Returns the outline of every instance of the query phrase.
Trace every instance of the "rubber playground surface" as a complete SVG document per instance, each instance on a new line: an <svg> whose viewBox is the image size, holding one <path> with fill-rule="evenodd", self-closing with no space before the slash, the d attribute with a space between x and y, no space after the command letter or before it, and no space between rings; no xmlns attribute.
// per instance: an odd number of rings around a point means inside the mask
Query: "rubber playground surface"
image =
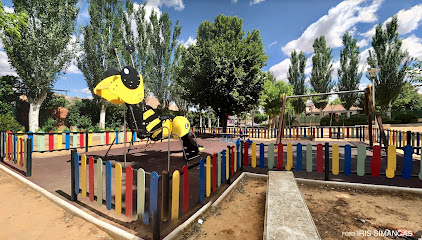
<svg viewBox="0 0 422 240"><path fill-rule="evenodd" d="M27 179L63 199L70 199L71 178L70 163L70 151L61 151L59 156L52 156L56 152L46 153L35 153L33 159L33 176ZM396 176L392 179L385 178L386 161L387 157L384 151L381 155L381 171L379 177L372 177L370 173L370 161L372 157L372 152L367 150L367 158L365 163L366 175L361 177L353 172L356 168L356 148L352 148L352 174L346 177L342 172L344 152L342 148L346 143L355 146L362 143L355 141L344 141L330 140L329 145L336 143L340 145L340 174L336 176L330 173L330 180L374 184L422 188L422 182L417 176L420 166L420 161L413 161L413 170L411 179L403 179L400 175L403 164L403 158L402 154L397 154L397 167ZM134 169L142 168L147 172L155 171L160 174L167 169L167 141L153 143L146 148L146 142L135 143L127 156L126 166L130 166ZM128 219L124 214L118 215L113 211L108 211L104 205L99 205L95 202L90 202L88 197L84 199L78 194L78 202L73 204L92 215L143 238L152 238L152 224L144 225L141 220ZM190 186L190 207L188 213L173 221L161 222L161 236L165 236L194 213L209 200L217 198L229 185L223 183L209 198L205 198L204 203L199 203L199 165L189 170ZM296 155L296 142L304 145L308 143L317 144L326 142L303 140L284 140L282 144L293 143L293 166L292 170L296 177L311 179L324 180L324 174L316 173L316 146L313 147L313 172L309 173L304 169L298 172L294 170ZM112 147L107 158L103 158L109 146L92 148L86 156L93 156L96 160L99 156L104 161L109 160L115 163L119 163L124 167L123 149L122 145ZM233 143L221 142L221 138L209 138L205 139L198 139L198 144L205 146L200 155L204 158L209 155L219 152L235 144ZM183 157L180 141L171 140L170 175L175 169L180 171L186 163ZM243 171L259 173L266 173L268 168L253 168L249 165L244 167ZM271 142L275 143L275 139L270 140L252 139L254 142L267 144ZM149 186L149 175L147 175L146 182L147 193ZM284 161L286 161L287 150L284 146ZM199 158L188 163L191 165L199 161ZM79 149L78 154L84 154L83 149ZM304 160L307 152L302 151ZM277 162L277 154L275 154L275 162ZM134 201L136 201L136 194L134 193ZM145 206L148 207L148 199ZM161 199L161 192L158 197ZM233 177L238 178L238 174ZM265 153L265 162L267 157Z"/></svg>

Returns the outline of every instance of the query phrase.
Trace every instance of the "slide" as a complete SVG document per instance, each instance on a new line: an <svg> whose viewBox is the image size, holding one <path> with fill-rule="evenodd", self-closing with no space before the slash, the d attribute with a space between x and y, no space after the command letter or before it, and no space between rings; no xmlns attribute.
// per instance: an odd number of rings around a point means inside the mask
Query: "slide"
<svg viewBox="0 0 422 240"><path fill-rule="evenodd" d="M195 140L192 135L188 134L187 134L182 137L181 138L184 152L186 160L188 161L193 159L194 158L199 156L199 153L201 146L199 146L197 142Z"/></svg>

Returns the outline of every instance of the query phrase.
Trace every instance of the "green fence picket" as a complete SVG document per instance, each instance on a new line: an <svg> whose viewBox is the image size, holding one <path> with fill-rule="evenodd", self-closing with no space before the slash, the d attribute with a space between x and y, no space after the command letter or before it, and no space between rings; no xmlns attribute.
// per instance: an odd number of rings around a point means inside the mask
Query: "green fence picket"
<svg viewBox="0 0 422 240"><path fill-rule="evenodd" d="M100 205L102 205L103 195L103 181L102 168L103 162L101 158L99 158L97 159L96 168L96 173L95 178L97 185L96 193L97 199L97 203Z"/></svg>
<svg viewBox="0 0 422 240"><path fill-rule="evenodd" d="M272 143L271 142L268 146L268 168L271 169L273 168L274 164L274 144Z"/></svg>
<svg viewBox="0 0 422 240"><path fill-rule="evenodd" d="M313 168L312 155L312 144L310 143L309 142L306 146L306 166L307 172L312 172Z"/></svg>
<svg viewBox="0 0 422 240"><path fill-rule="evenodd" d="M357 146L358 153L357 160L357 172L358 176L364 176L365 174L365 169L366 151L366 146L362 144L361 144Z"/></svg>

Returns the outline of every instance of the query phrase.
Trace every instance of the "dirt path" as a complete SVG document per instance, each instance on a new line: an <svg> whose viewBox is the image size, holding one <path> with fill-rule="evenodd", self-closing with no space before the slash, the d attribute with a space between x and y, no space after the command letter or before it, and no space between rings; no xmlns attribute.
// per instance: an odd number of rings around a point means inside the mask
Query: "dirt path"
<svg viewBox="0 0 422 240"><path fill-rule="evenodd" d="M239 184L221 204L218 208L209 213L202 225L198 223L180 239L226 239L230 240L239 239L263 239L263 226L265 210L266 187L266 182L250 178Z"/></svg>
<svg viewBox="0 0 422 240"><path fill-rule="evenodd" d="M1 215L0 220L0 239L94 239L111 239L106 233L98 229L96 226L70 214L27 186L0 170L0 211Z"/></svg>
<svg viewBox="0 0 422 240"><path fill-rule="evenodd" d="M300 189L309 209L322 239L392 239L387 237L373 236L381 231L386 232L400 228L410 230L414 233L418 231L422 230L422 219L421 215L422 203L420 195L401 194L382 192L335 188L324 186L317 187L304 185L300 184ZM360 236L358 234L368 234L372 235ZM361 230L367 233L358 232Z"/></svg>
<svg viewBox="0 0 422 240"><path fill-rule="evenodd" d="M421 215L422 203L420 195L400 194L392 194L385 192L381 192L336 188L324 186L312 186L298 184L320 234L323 240L350 239L393 239L389 237L374 236L375 234L388 233L399 228L413 231L413 233L422 230L422 219ZM247 178L221 204L219 208L210 212L203 219L203 224L197 223L179 239L258 239L262 239L263 233L267 185L265 179Z"/></svg>

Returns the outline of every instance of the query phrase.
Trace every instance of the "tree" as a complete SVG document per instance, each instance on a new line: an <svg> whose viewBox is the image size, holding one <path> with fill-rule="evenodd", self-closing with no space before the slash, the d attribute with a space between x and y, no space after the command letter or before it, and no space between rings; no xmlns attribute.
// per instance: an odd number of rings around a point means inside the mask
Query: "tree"
<svg viewBox="0 0 422 240"><path fill-rule="evenodd" d="M26 12L21 12L17 14L13 13L7 13L4 8L3 4L0 0L0 28L4 30L7 34L11 36L13 35L19 38L20 38L20 31L22 26L27 26L27 20L28 14L27 16Z"/></svg>
<svg viewBox="0 0 422 240"><path fill-rule="evenodd" d="M348 31L343 35L343 42L344 48L340 52L340 67L338 70L338 87L339 91L358 90L361 77L362 77L362 72L358 70L359 66L360 55L359 57L360 50L357 44L357 40L350 35ZM344 103L344 107L348 110L356 103L358 97L358 93L349 93L345 94L341 94L340 97L341 101Z"/></svg>
<svg viewBox="0 0 422 240"><path fill-rule="evenodd" d="M28 23L26 27L22 27L20 31L21 38L16 38L14 34L6 32L2 38L4 44L4 48L9 58L10 63L24 83L23 93L27 96L30 105L29 114L29 130L34 131L38 130L39 124L39 112L41 104L45 100L48 91L65 68L73 56L74 48L70 46L72 34L74 31L78 10L76 6L77 0L34 0L30 1L22 0L14 0L13 2L15 11L19 14L25 11L28 15Z"/></svg>
<svg viewBox="0 0 422 240"><path fill-rule="evenodd" d="M181 27L178 20L172 29L172 23L169 15L166 11L160 16L153 10L147 20L145 5L140 6L138 10L134 10L132 2L127 4L127 9L130 9L128 17L125 21L126 31L128 33L126 37L129 43L134 43L138 51L138 54L135 60L140 67L146 86L149 90L158 100L160 104L160 108L167 112L171 97L170 86L175 73L175 67L179 58L179 52L180 48L177 48L179 38L181 31ZM135 19L137 27L137 33L133 32L131 26L131 19Z"/></svg>
<svg viewBox="0 0 422 240"><path fill-rule="evenodd" d="M275 128L275 123L276 118L280 113L282 108L283 100L283 94L290 95L293 93L293 89L291 85L286 84L284 81L280 81L276 82L274 76L270 72L266 72L266 79L264 83L263 90L261 98L262 104L264 111L269 117L269 127Z"/></svg>
<svg viewBox="0 0 422 240"><path fill-rule="evenodd" d="M254 30L245 34L242 28L243 24L243 20L236 17L231 17L222 15L218 15L212 24L209 20L203 22L198 26L197 33L197 45L192 45L188 48L188 52L182 60L184 67L181 73L184 77L179 79L183 80L180 84L187 90L185 97L191 102L199 105L204 109L210 106L221 120L224 129L227 125L227 120L229 115L237 115L250 110L257 104L264 80L261 69L266 63L268 57L265 54L261 38L259 34L259 30Z"/></svg>
<svg viewBox="0 0 422 240"><path fill-rule="evenodd" d="M316 38L313 44L314 51L314 55L312 57L312 71L310 77L310 83L313 91L317 93L321 93L330 92L334 85L332 82L331 76L333 71L332 64L332 54L331 56L332 49L326 46L325 36L321 36L318 38ZM321 110L327 105L328 101L328 96L320 96L312 100L315 106Z"/></svg>
<svg viewBox="0 0 422 240"><path fill-rule="evenodd" d="M369 51L369 55L367 61L370 68L378 68L381 70L373 77L368 74L367 78L375 81L375 90L376 100L375 98L376 105L380 106L387 114L387 116L391 117L391 112L392 104L398 96L406 82L405 78L406 76L406 71L411 60L406 51L401 50L402 42L398 35L397 28L398 30L398 23L397 16L393 16L392 20L386 24L386 29L382 30L382 24L377 25L375 34L372 39L373 39L372 45L373 49Z"/></svg>
<svg viewBox="0 0 422 240"><path fill-rule="evenodd" d="M17 78L18 77L6 75L8 76L4 76L0 77L0 115L5 115L5 114L13 116L14 110L17 107L21 93L20 94L20 89L22 89L22 82Z"/></svg>
<svg viewBox="0 0 422 240"><path fill-rule="evenodd" d="M402 88L402 90L399 94L397 98L395 100L392 105L392 110L395 111L404 111L421 110L422 108L422 96L418 94L417 89L409 83L406 83Z"/></svg>
<svg viewBox="0 0 422 240"><path fill-rule="evenodd" d="M91 0L88 11L90 16L90 22L82 28L83 40L81 40L81 44L83 52L78 59L78 67L82 72L85 78L87 84L95 100L98 104L100 112L99 117L99 128L105 128L106 116L106 109L108 104L106 100L95 95L93 91L97 84L103 79L105 71L110 68L118 68L118 63L115 56L110 50L112 48L118 48L121 53L124 47L123 30L122 31L123 24L122 19L123 13L121 0Z"/></svg>
<svg viewBox="0 0 422 240"><path fill-rule="evenodd" d="M298 55L295 49L291 54L291 64L290 64L287 76L289 82L293 87L293 95L301 95L305 94L305 74L306 58L302 50ZM291 101L296 115L297 124L299 119L299 115L304 111L305 107L305 102L303 98L296 98Z"/></svg>

